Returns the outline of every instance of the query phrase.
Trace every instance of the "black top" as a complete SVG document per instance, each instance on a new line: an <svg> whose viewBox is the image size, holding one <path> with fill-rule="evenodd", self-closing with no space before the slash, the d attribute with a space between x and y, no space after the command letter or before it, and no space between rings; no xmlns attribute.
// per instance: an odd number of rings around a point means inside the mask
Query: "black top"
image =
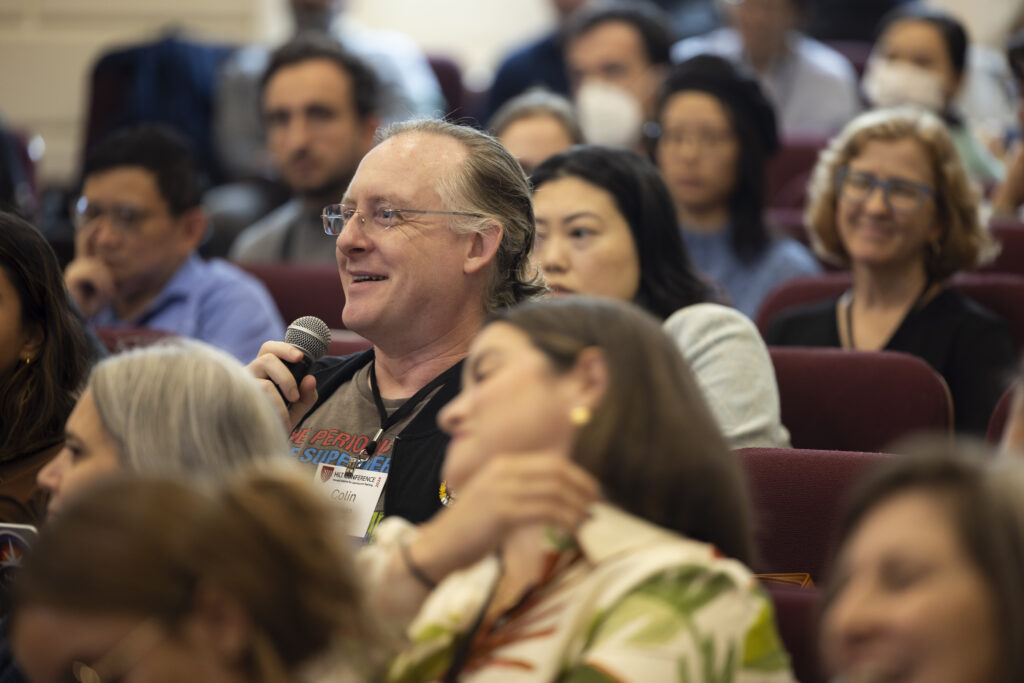
<svg viewBox="0 0 1024 683"><path fill-rule="evenodd" d="M956 290L947 288L925 304L911 309L883 349L907 352L922 358L945 378L953 397L956 430L983 437L996 404L1009 384L1015 363L1015 345L1008 326L1003 320ZM785 311L773 320L766 336L766 342L772 346L841 346L836 318L837 298Z"/></svg>
<svg viewBox="0 0 1024 683"><path fill-rule="evenodd" d="M440 387L397 437L391 459L384 505L384 516L397 515L413 523L426 521L441 508L439 493L442 466L449 437L437 425L437 415L441 408L456 396L461 388L461 361L441 375L445 377ZM357 371L371 361L375 355L372 349L343 357L326 357L315 363L310 372L317 380L318 401L294 429L299 429L304 421L343 384L351 380Z"/></svg>

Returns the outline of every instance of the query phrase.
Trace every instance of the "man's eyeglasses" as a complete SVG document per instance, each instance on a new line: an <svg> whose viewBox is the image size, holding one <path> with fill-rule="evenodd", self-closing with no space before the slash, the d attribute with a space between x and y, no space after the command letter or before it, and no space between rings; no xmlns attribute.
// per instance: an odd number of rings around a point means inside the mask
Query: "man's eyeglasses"
<svg viewBox="0 0 1024 683"><path fill-rule="evenodd" d="M910 213L915 211L930 197L934 197L934 190L925 184L897 178L882 179L870 173L853 170L845 166L838 169L837 184L838 193L843 200L855 204L860 204L866 201L877 187L882 189L885 202L891 211L898 213Z"/></svg>
<svg viewBox="0 0 1024 683"><path fill-rule="evenodd" d="M125 204L116 204L105 206L89 200L83 196L78 199L71 212L71 217L76 229L81 229L104 216L108 216L110 225L116 230L123 233L137 232L145 220L151 215L152 211Z"/></svg>
<svg viewBox="0 0 1024 683"><path fill-rule="evenodd" d="M382 230L390 229L396 219L402 220L401 214L423 214L454 215L484 218L482 214L466 212L406 209L396 209L386 204L377 205L368 213L343 204L333 204L324 208L321 216L325 233L329 235L340 235L344 228L355 215L359 213L360 219L364 225L369 224Z"/></svg>

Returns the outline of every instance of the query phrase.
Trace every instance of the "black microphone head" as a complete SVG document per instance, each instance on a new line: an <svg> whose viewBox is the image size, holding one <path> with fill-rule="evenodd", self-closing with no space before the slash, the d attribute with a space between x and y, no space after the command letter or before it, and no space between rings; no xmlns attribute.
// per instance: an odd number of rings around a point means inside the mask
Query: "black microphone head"
<svg viewBox="0 0 1024 683"><path fill-rule="evenodd" d="M331 337L331 330L325 322L314 316L305 316L295 320L287 329L285 336L285 342L293 345L301 350L314 361L319 359L327 353Z"/></svg>

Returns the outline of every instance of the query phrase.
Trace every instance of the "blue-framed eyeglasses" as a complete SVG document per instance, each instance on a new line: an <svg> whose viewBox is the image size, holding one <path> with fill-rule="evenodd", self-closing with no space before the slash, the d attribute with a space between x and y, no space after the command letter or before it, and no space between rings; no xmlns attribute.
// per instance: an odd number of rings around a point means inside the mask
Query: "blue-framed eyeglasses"
<svg viewBox="0 0 1024 683"><path fill-rule="evenodd" d="M841 199L850 203L859 204L865 202L878 186L882 189L885 202L892 211L898 213L910 213L919 209L924 202L935 194L932 188L922 183L898 178L883 179L871 173L853 170L846 166L839 168L837 176L837 190Z"/></svg>
<svg viewBox="0 0 1024 683"><path fill-rule="evenodd" d="M396 209L387 204L378 204L368 212L357 210L353 207L342 204L332 204L324 208L321 216L325 233L329 235L339 235L352 218L358 214L364 225L371 225L382 230L391 229L397 217L401 221L401 214L421 214L454 215L484 218L483 214L467 212L407 209Z"/></svg>

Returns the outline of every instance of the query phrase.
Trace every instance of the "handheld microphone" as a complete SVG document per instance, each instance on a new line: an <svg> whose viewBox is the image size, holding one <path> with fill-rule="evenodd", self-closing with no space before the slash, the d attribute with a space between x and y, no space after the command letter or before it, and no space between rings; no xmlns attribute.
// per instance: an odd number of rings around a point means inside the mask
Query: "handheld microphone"
<svg viewBox="0 0 1024 683"><path fill-rule="evenodd" d="M295 320L287 329L284 341L299 349L304 355L302 359L296 362L282 361L289 370L298 385L308 372L313 362L324 356L327 352L331 337L330 329L325 322L314 316L305 316ZM278 386L278 391L287 406L291 404Z"/></svg>

